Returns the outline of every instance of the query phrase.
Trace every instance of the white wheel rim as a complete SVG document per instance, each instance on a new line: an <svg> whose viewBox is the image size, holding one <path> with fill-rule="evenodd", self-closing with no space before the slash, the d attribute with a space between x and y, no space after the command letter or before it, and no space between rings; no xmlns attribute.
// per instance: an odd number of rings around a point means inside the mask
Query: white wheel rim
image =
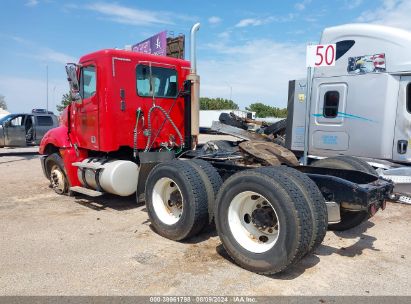
<svg viewBox="0 0 411 304"><path fill-rule="evenodd" d="M153 191L152 198L152 202L155 213L160 221L168 225L172 225L178 222L182 215L183 211L183 197L180 189L176 183L170 178L165 177L158 180L154 186Z"/></svg>
<svg viewBox="0 0 411 304"><path fill-rule="evenodd" d="M65 188L65 179L63 174L60 169L56 166L54 165L51 170L50 172L50 176L51 184L54 189L59 192L64 192Z"/></svg>
<svg viewBox="0 0 411 304"><path fill-rule="evenodd" d="M273 206L266 198L259 194L251 191L246 191L238 194L234 197L230 203L228 211L228 222L231 233L240 246L249 251L255 253L263 253L271 249L277 241L280 230L280 225L277 214Z"/></svg>

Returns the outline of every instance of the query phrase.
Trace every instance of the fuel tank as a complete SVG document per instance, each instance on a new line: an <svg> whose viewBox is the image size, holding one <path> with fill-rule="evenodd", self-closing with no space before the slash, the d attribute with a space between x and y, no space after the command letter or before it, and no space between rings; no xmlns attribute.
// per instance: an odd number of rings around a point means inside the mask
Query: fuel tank
<svg viewBox="0 0 411 304"><path fill-rule="evenodd" d="M111 160L95 158L87 158L78 165L78 170L77 172L78 178L84 187L91 188L95 190L102 191L121 196L128 196L136 192L137 186L139 170L138 165L133 162L124 160Z"/></svg>

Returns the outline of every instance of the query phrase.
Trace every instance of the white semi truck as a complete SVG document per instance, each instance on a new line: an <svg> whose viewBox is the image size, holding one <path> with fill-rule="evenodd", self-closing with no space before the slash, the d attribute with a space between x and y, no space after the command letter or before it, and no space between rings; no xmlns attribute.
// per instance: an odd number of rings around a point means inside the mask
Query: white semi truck
<svg viewBox="0 0 411 304"><path fill-rule="evenodd" d="M289 81L288 115L285 147L300 154L304 149L305 119L309 118L309 136L308 153L312 159L340 155L347 155L365 158L372 166L381 168L380 174L388 177L397 183L397 192L411 192L411 154L411 32L400 29L385 26L365 24L349 24L325 29L320 40L320 44L336 44L336 62L334 67L320 67L314 69L311 90L311 104L308 115L306 111L306 79Z"/></svg>

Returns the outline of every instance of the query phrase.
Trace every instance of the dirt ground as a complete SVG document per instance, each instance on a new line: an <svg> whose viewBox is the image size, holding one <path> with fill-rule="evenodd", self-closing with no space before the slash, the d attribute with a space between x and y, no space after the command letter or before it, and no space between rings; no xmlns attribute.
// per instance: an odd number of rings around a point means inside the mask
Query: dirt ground
<svg viewBox="0 0 411 304"><path fill-rule="evenodd" d="M133 198L123 199L108 195L98 199L91 199L84 196L73 197L59 196L48 187L48 181L43 177L38 155L6 156L0 154L0 295L254 295L411 295L411 206L389 203L385 212L380 212L368 222L350 231L341 233L328 232L322 245L312 254L284 273L271 276L258 275L241 269L230 260L222 247L214 228L210 227L198 237L187 242L179 243L162 238L152 231L144 205L137 205Z"/></svg>

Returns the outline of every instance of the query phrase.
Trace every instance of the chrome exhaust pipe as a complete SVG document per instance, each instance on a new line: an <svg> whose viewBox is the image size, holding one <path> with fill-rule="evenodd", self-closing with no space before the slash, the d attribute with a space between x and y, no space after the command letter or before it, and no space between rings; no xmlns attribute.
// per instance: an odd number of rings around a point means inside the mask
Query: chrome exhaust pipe
<svg viewBox="0 0 411 304"><path fill-rule="evenodd" d="M191 72L192 74L196 74L197 72L197 65L196 46L196 33L200 28L200 23L195 23L197 24L194 24L191 30L190 41L190 54L191 68Z"/></svg>
<svg viewBox="0 0 411 304"><path fill-rule="evenodd" d="M191 29L190 54L191 66L190 73L187 78L187 79L191 81L192 86L191 87L191 135L192 149L194 150L198 144L199 126L199 116L200 104L199 100L200 92L199 94L200 86L200 78L197 74L197 69L196 46L196 33L200 27L200 23L195 23Z"/></svg>

